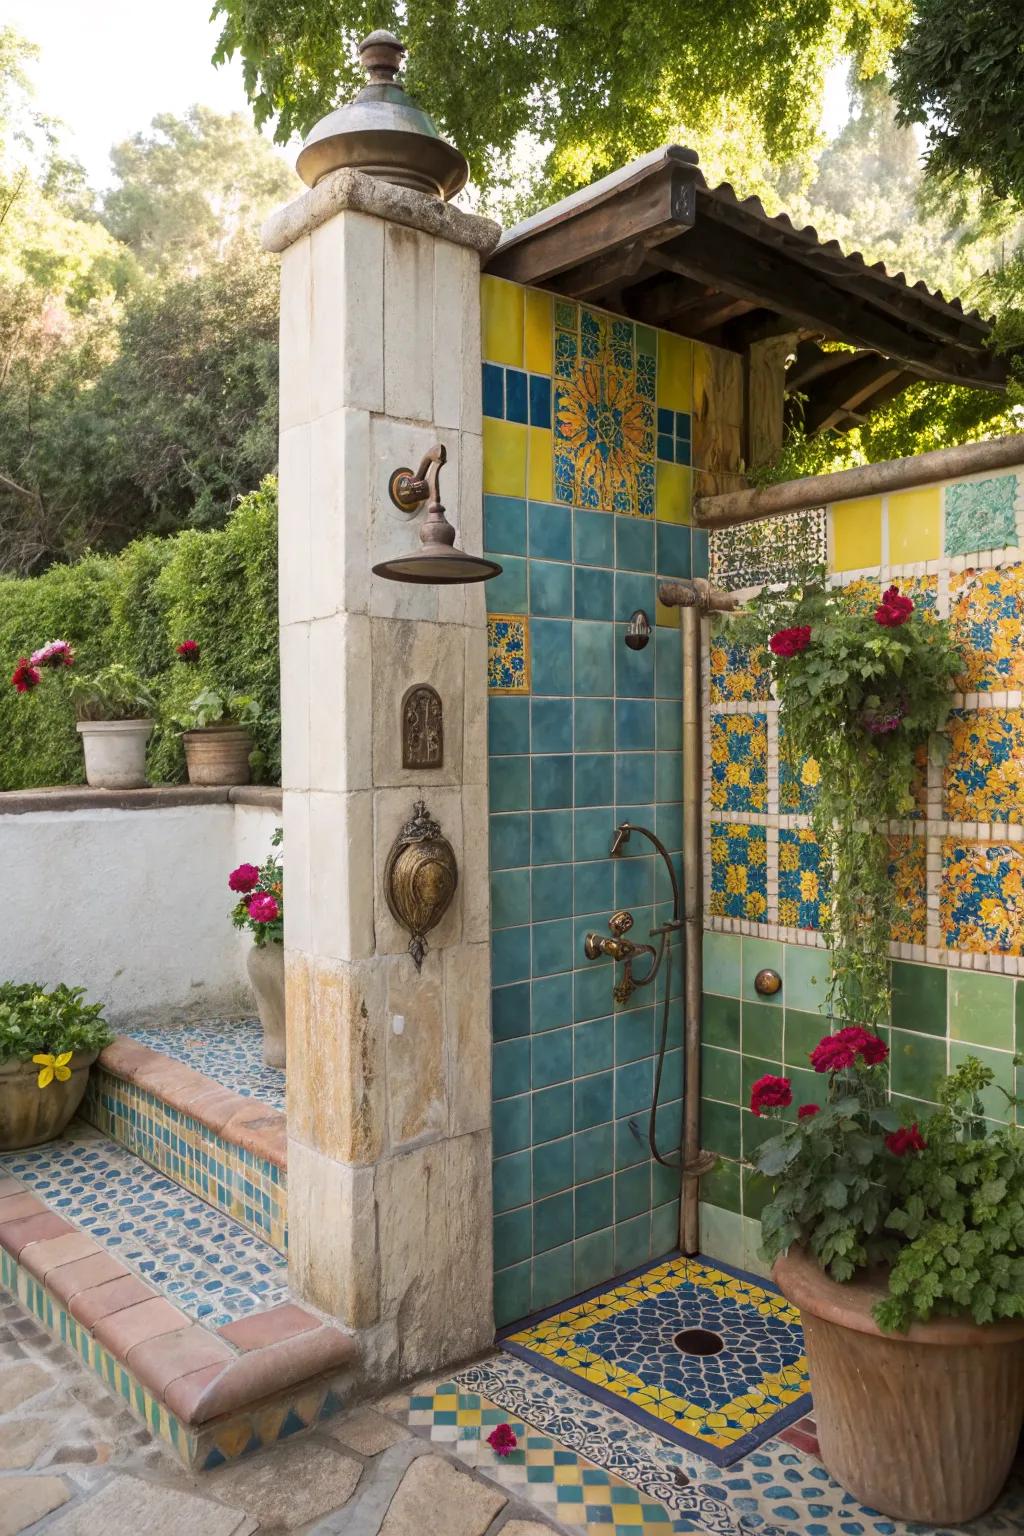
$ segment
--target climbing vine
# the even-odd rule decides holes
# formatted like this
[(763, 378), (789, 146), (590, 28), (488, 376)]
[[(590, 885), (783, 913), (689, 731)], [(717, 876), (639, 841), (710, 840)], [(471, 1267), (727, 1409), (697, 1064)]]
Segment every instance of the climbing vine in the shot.
[(939, 750), (935, 734), (947, 720), (952, 679), (962, 669), (948, 623), (916, 609), (912, 599), (892, 585), (879, 602), (859, 584), (830, 590), (819, 572), (785, 590), (765, 589), (734, 622), (733, 634), (740, 643), (767, 644), (782, 727), (783, 752), (796, 772), (810, 758), (819, 769), (811, 820), (829, 878), (828, 899), (822, 906), (822, 931), (833, 953), (828, 1011), (840, 1020), (881, 1027), (890, 1017), (889, 947), (896, 906), (887, 823), (912, 814), (915, 758), (922, 750)]

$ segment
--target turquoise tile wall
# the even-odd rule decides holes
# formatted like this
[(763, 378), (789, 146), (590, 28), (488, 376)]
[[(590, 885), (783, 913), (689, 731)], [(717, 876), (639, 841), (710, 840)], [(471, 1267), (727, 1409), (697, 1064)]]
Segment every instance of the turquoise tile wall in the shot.
[[(656, 578), (706, 569), (706, 536), (698, 531), (612, 514), (494, 495), (485, 497), (485, 547), (506, 569), (487, 591), (490, 612), (524, 615), (525, 669), (505, 674), (513, 687), (491, 691), (489, 717), (493, 1006), (495, 1310), (500, 1327), (675, 1248), (678, 1234), (679, 1175), (655, 1164), (646, 1145), (663, 995), (638, 990), (625, 1008), (615, 1006), (611, 963), (587, 961), (582, 945), (588, 929), (604, 932), (616, 906), (631, 908), (639, 937), (671, 914), (667, 873), (638, 837), (619, 861), (607, 857), (615, 825), (626, 817), (656, 831), (672, 852), (681, 877), (681, 659), (678, 627), (655, 626), (647, 649), (634, 653), (624, 643), (625, 619), (642, 606), (654, 625)], [(657, 1128), (662, 1149), (677, 1150), (682, 1136), (681, 951), (675, 947), (669, 1044)]]

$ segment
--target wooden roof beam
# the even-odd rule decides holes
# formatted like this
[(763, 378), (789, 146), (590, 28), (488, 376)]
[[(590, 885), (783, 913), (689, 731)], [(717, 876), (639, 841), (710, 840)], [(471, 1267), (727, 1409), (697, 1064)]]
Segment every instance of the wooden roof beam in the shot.
[(817, 390), (811, 391), (805, 412), (805, 429), (812, 434), (836, 426), (845, 416), (858, 414), (867, 403), (869, 410), (872, 398), (883, 387), (903, 375), (905, 371), (900, 365), (874, 355), (860, 359), (852, 358), (846, 367), (827, 377)]

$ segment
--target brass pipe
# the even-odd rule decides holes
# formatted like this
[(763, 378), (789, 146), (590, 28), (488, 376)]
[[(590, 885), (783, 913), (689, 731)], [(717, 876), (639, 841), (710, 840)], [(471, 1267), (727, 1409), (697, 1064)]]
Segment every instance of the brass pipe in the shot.
[(683, 683), (682, 722), (683, 752), (683, 857), (685, 969), (684, 988), (684, 1084), (683, 1171), (680, 1222), (680, 1248), (684, 1255), (695, 1255), (700, 1249), (699, 1212), (700, 1114), (701, 1105), (702, 945), (703, 912), (701, 687), (700, 668), (702, 605), (695, 604), (680, 608)]

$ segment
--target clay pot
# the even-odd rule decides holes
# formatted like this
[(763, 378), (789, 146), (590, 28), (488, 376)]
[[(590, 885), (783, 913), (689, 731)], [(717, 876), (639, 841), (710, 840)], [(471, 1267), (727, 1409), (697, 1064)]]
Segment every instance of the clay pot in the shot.
[(965, 1318), (937, 1318), (913, 1326), (905, 1333), (883, 1333), (871, 1317), (872, 1307), (887, 1294), (886, 1276), (877, 1272), (842, 1285), (830, 1279), (810, 1256), (795, 1248), (776, 1262), (773, 1273), (780, 1290), (802, 1315), (818, 1438), (823, 1462), (835, 1480), (867, 1506), (898, 1519), (941, 1526), (962, 1524), (982, 1514), (996, 1500), (1010, 1472), (1024, 1416), (1024, 1319), (980, 1326)]
[(39, 1088), (37, 1080), (40, 1069), (34, 1062), (9, 1059), (0, 1060), (0, 1151), (10, 1151), (37, 1145), (54, 1139), (62, 1133), (80, 1105), (87, 1086), (89, 1070), (98, 1052), (75, 1053), (70, 1063), (71, 1077), (63, 1082), (54, 1080), (46, 1088)]
[(82, 738), (87, 783), (93, 787), (113, 789), (130, 789), (146, 786), (146, 751), (149, 738), (153, 730), (153, 721), (146, 719), (112, 721), (79, 721), (76, 728)]
[(284, 945), (272, 940), (260, 946), (253, 944), (248, 953), (247, 969), (256, 999), (259, 1016), (263, 1031), (263, 1060), (267, 1065), (285, 1068), (286, 1062)]
[(184, 733), (183, 738), (189, 782), (202, 785), (244, 785), (250, 782), (249, 757), (253, 749), (251, 733), (246, 727), (232, 726), (212, 726)]

